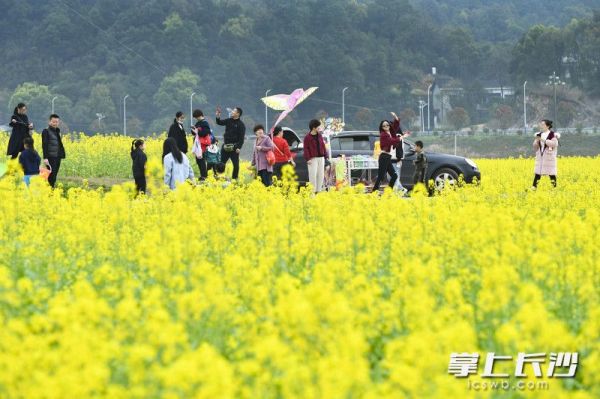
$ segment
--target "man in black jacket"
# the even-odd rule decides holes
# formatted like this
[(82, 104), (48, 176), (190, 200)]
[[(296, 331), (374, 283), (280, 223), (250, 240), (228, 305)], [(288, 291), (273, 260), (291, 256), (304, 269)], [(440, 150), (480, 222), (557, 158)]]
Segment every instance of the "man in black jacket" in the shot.
[(232, 179), (238, 179), (239, 169), (239, 155), (244, 142), (245, 134), (245, 125), (240, 119), (243, 112), (241, 108), (239, 107), (234, 108), (232, 112), (231, 117), (224, 120), (221, 119), (221, 108), (217, 106), (216, 115), (216, 122), (218, 125), (225, 126), (224, 141), (221, 153), (221, 162), (226, 164), (229, 159), (232, 161), (233, 167)]
[(52, 114), (49, 118), (49, 127), (42, 131), (42, 146), (44, 161), (45, 164), (50, 166), (51, 172), (48, 178), (48, 181), (51, 187), (54, 187), (60, 167), (61, 160), (65, 158), (65, 151), (59, 129), (60, 119), (58, 115)]

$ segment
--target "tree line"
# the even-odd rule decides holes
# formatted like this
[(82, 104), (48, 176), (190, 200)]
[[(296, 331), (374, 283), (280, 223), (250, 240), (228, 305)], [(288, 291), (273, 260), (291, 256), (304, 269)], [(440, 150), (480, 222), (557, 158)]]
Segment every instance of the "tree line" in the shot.
[[(189, 97), (194, 92), (194, 105), (212, 112), (216, 105), (241, 106), (248, 121), (264, 121), (264, 107), (259, 100), (269, 88), (272, 94), (289, 92), (298, 87), (319, 86), (319, 91), (288, 118), (286, 124), (303, 129), (309, 119), (321, 114), (341, 115), (341, 89), (346, 86), (346, 122), (353, 128), (367, 128), (391, 109), (405, 110), (404, 114), (414, 119), (417, 100), (422, 98), (433, 65), (448, 84), (464, 88), (464, 96), (452, 100), (468, 114), (471, 124), (495, 118), (498, 105), (515, 106), (511, 103), (480, 107), (487, 101), (482, 89), (488, 85), (519, 86), (524, 79), (541, 82), (549, 72), (570, 73), (569, 84), (590, 96), (599, 96), (600, 15), (592, 12), (594, 1), (579, 1), (575, 7), (569, 0), (489, 1), (484, 5), (468, 0), (441, 1), (427, 0), (308, 0), (299, 2), (274, 0), (131, 0), (123, 3), (116, 0), (59, 0), (52, 2), (33, 0), (26, 2), (1, 1), (4, 12), (0, 17), (0, 49), (5, 58), (0, 65), (0, 99), (5, 106), (0, 109), (0, 116), (5, 122), (16, 102), (24, 101), (29, 105), (32, 121), (43, 124), (52, 103), (71, 131), (122, 131), (123, 97), (127, 98), (128, 132), (142, 134), (166, 130), (178, 109), (189, 114)], [(527, 21), (542, 23), (532, 27)]]

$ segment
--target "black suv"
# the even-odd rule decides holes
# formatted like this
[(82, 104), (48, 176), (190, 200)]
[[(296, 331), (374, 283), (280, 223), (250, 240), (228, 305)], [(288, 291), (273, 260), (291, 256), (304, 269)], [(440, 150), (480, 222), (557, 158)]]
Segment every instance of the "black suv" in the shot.
[[(480, 171), (475, 163), (470, 159), (457, 156), (426, 151), (428, 163), (426, 174), (426, 180), (433, 179), (437, 188), (442, 188), (446, 183), (454, 185), (457, 181), (460, 174), (466, 183), (472, 183), (481, 179)], [(373, 156), (375, 142), (379, 140), (379, 133), (372, 131), (346, 131), (337, 134), (331, 138), (331, 151), (333, 159), (342, 155), (349, 156), (358, 155)], [(308, 172), (306, 162), (303, 157), (302, 140), (292, 129), (284, 128), (284, 137), (289, 144), (296, 163), (295, 170), (300, 184), (306, 184), (308, 180)], [(413, 143), (404, 139), (404, 157), (402, 161), (401, 182), (403, 186), (410, 189), (413, 185), (414, 166), (413, 162), (416, 156)], [(353, 181), (366, 181), (373, 184), (378, 172), (373, 169), (370, 173), (363, 171), (353, 171), (352, 176)]]

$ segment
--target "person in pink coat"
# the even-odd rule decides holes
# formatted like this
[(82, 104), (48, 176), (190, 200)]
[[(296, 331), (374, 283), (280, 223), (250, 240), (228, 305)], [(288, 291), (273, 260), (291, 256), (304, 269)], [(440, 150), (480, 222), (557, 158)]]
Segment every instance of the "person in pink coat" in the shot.
[(267, 154), (269, 151), (273, 151), (274, 145), (270, 137), (266, 134), (263, 126), (259, 124), (255, 126), (253, 130), (256, 136), (251, 167), (255, 168), (257, 174), (261, 179), (262, 183), (267, 187), (272, 185), (273, 165), (268, 163)]
[(533, 144), (533, 148), (535, 152), (535, 167), (534, 172), (535, 174), (533, 182), (532, 190), (536, 189), (541, 176), (546, 175), (550, 177), (552, 185), (556, 188), (557, 182), (557, 151), (559, 143), (560, 134), (556, 133), (552, 130), (553, 122), (549, 120), (542, 120), (539, 125), (541, 130), (535, 136)]

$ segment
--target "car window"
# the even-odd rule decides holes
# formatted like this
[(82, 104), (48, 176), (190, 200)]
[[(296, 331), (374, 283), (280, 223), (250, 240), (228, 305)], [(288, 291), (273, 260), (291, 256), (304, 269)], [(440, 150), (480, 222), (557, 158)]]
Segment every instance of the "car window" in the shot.
[(354, 150), (354, 141), (352, 137), (342, 137), (344, 138), (339, 138), (339, 149), (342, 151), (350, 151)]
[(331, 138), (331, 149), (334, 150), (340, 150), (340, 143), (339, 138)]
[(371, 149), (370, 141), (369, 140), (369, 136), (357, 136), (353, 138), (353, 150), (358, 151), (370, 151)]
[(347, 152), (352, 151), (372, 151), (374, 143), (368, 135), (355, 136), (335, 137), (331, 139), (331, 149), (337, 151)]

